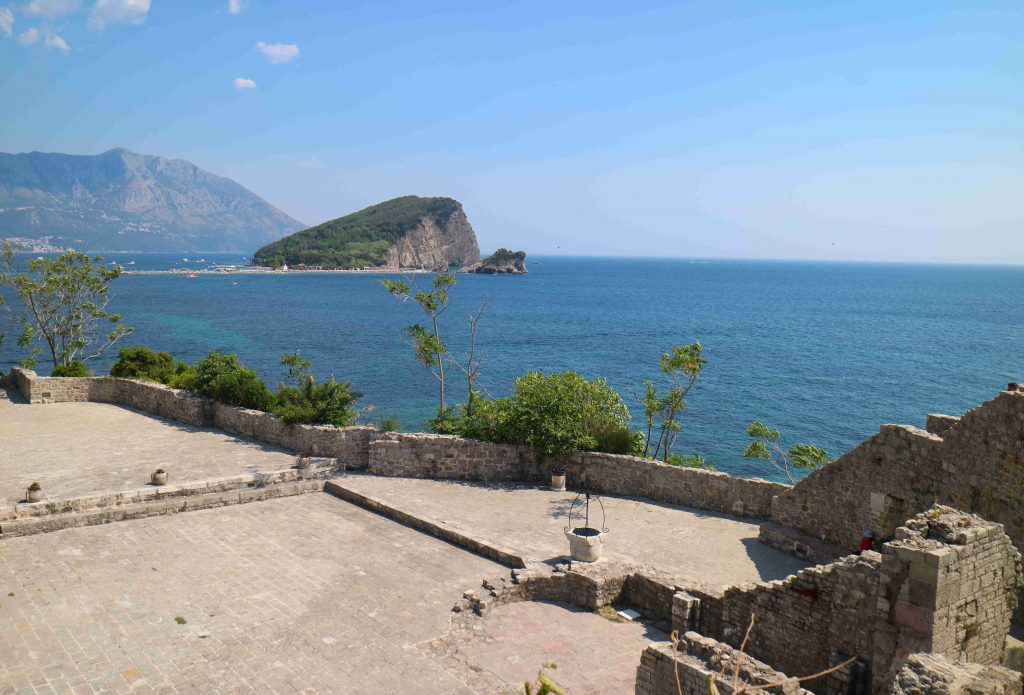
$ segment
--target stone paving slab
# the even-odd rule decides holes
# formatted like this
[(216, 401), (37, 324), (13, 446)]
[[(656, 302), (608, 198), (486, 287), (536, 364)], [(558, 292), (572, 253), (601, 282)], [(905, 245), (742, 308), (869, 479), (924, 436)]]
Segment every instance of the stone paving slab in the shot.
[(299, 693), (472, 693), (460, 680), (415, 645), (442, 635), (449, 623), (451, 607), (465, 589), (504, 569), (491, 562), (321, 493), (236, 506), (0, 541), (0, 693), (36, 692)]
[(161, 467), (168, 471), (172, 483), (195, 481), (241, 474), (280, 470), (294, 466), (295, 454), (276, 447), (238, 438), (212, 428), (198, 428), (159, 418), (116, 405), (84, 402), (32, 405), (14, 402), (0, 395), (0, 499), (0, 503), (11, 509), (24, 498), (25, 488), (34, 481), (40, 482), (48, 499), (62, 499), (135, 489), (147, 484), (152, 471)]
[[(603, 556), (614, 560), (641, 562), (674, 575), (676, 579), (700, 583), (711, 588), (751, 581), (768, 581), (785, 577), (810, 564), (758, 542), (758, 522), (701, 510), (635, 499), (603, 496), (609, 531)], [(567, 511), (576, 494), (520, 485), (470, 483), (346, 474), (333, 479), (330, 483), (469, 537), (507, 549), (532, 562), (544, 562), (567, 555), (568, 545), (563, 532)], [(600, 512), (591, 507), (592, 525), (600, 524)]]
[(459, 649), (461, 657), (487, 671), (506, 683), (510, 690), (522, 691), (522, 682), (528, 678), (535, 679), (541, 664), (554, 662), (558, 667), (546, 673), (569, 693), (592, 695), (631, 695), (634, 691), (636, 670), (644, 649), (654, 641), (663, 642), (669, 640), (666, 634), (635, 622), (614, 622), (584, 609), (559, 603), (523, 602), (494, 607), (482, 620), (479, 635)]

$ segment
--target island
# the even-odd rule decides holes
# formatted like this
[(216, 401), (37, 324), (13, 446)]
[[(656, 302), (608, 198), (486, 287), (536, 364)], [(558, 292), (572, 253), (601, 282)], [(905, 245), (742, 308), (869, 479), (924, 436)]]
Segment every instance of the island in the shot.
[(476, 262), (461, 268), (459, 272), (489, 274), (524, 274), (528, 273), (525, 263), (526, 253), (522, 251), (514, 251), (504, 248), (499, 248), (495, 253), (485, 259)]

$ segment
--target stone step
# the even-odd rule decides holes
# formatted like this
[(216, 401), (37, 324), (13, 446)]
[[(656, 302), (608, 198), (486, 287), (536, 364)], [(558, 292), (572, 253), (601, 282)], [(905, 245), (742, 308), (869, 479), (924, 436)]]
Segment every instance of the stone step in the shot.
[(154, 497), (142, 501), (83, 510), (28, 516), (0, 521), (0, 539), (46, 533), (71, 528), (104, 524), (114, 522), (245, 503), (313, 492), (323, 491), (323, 478), (291, 480), (264, 485), (253, 485), (220, 490), (213, 492)]

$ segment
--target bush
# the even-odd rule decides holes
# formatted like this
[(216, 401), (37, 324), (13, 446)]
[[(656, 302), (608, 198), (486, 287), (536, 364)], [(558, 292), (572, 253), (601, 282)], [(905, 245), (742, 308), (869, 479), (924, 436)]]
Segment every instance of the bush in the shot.
[(630, 426), (622, 426), (616, 423), (601, 422), (590, 425), (590, 428), (596, 440), (593, 450), (599, 452), (638, 456), (642, 455), (644, 444), (644, 438), (641, 432), (631, 430)]
[(377, 426), (378, 430), (385, 432), (401, 432), (401, 423), (398, 417), (393, 415), (383, 415), (378, 419)]
[(110, 372), (111, 376), (122, 378), (150, 381), (165, 384), (169, 384), (175, 376), (189, 369), (188, 365), (183, 362), (175, 360), (168, 352), (158, 352), (142, 346), (120, 348), (119, 353), (119, 358), (112, 367)]
[(197, 372), (194, 366), (185, 365), (183, 369), (172, 377), (167, 383), (170, 387), (180, 389), (191, 391), (196, 391), (196, 384)]
[(333, 375), (326, 381), (318, 383), (315, 376), (311, 371), (312, 363), (296, 351), (282, 355), (281, 362), (287, 369), (287, 379), (293, 383), (279, 383), (272, 412), (288, 424), (327, 424), (341, 427), (354, 424), (357, 414), (353, 406), (362, 394), (352, 390), (350, 382), (337, 382)]
[(620, 396), (602, 378), (588, 381), (576, 372), (566, 372), (548, 375), (534, 371), (518, 378), (509, 397), (492, 401), (476, 400), (471, 415), (460, 417), (458, 429), (462, 436), (492, 441), (527, 444), (535, 447), (542, 456), (560, 456), (575, 450), (611, 450), (631, 453), (638, 439), (629, 431), (629, 413)]
[(212, 350), (209, 355), (195, 364), (195, 377), (189, 377), (193, 391), (226, 404), (269, 412), (275, 400), (264, 382), (255, 371), (244, 366), (235, 354), (222, 354)]
[(667, 456), (665, 463), (678, 467), (695, 468), (711, 471), (716, 471), (714, 466), (706, 463), (705, 458), (697, 452), (693, 452), (688, 456), (672, 453)]
[(59, 365), (52, 369), (51, 376), (58, 377), (89, 377), (94, 375), (83, 362), (74, 359), (73, 361)]

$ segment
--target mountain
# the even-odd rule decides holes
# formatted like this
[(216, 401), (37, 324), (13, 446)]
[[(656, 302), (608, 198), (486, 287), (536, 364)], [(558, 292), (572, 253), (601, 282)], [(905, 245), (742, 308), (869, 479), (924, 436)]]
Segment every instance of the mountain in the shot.
[(244, 252), (304, 226), (233, 180), (212, 174), (186, 161), (139, 154), (120, 148), (92, 156), (34, 152), (22, 154), (0, 153), (0, 237), (37, 250), (72, 248), (88, 251), (217, 251)]
[(345, 268), (381, 267), (438, 270), (454, 265), (467, 265), (479, 260), (480, 255), (475, 233), (458, 201), (443, 197), (404, 196), (387, 201), (293, 234), (258, 250), (254, 257), (258, 263), (275, 266), (283, 264)]

